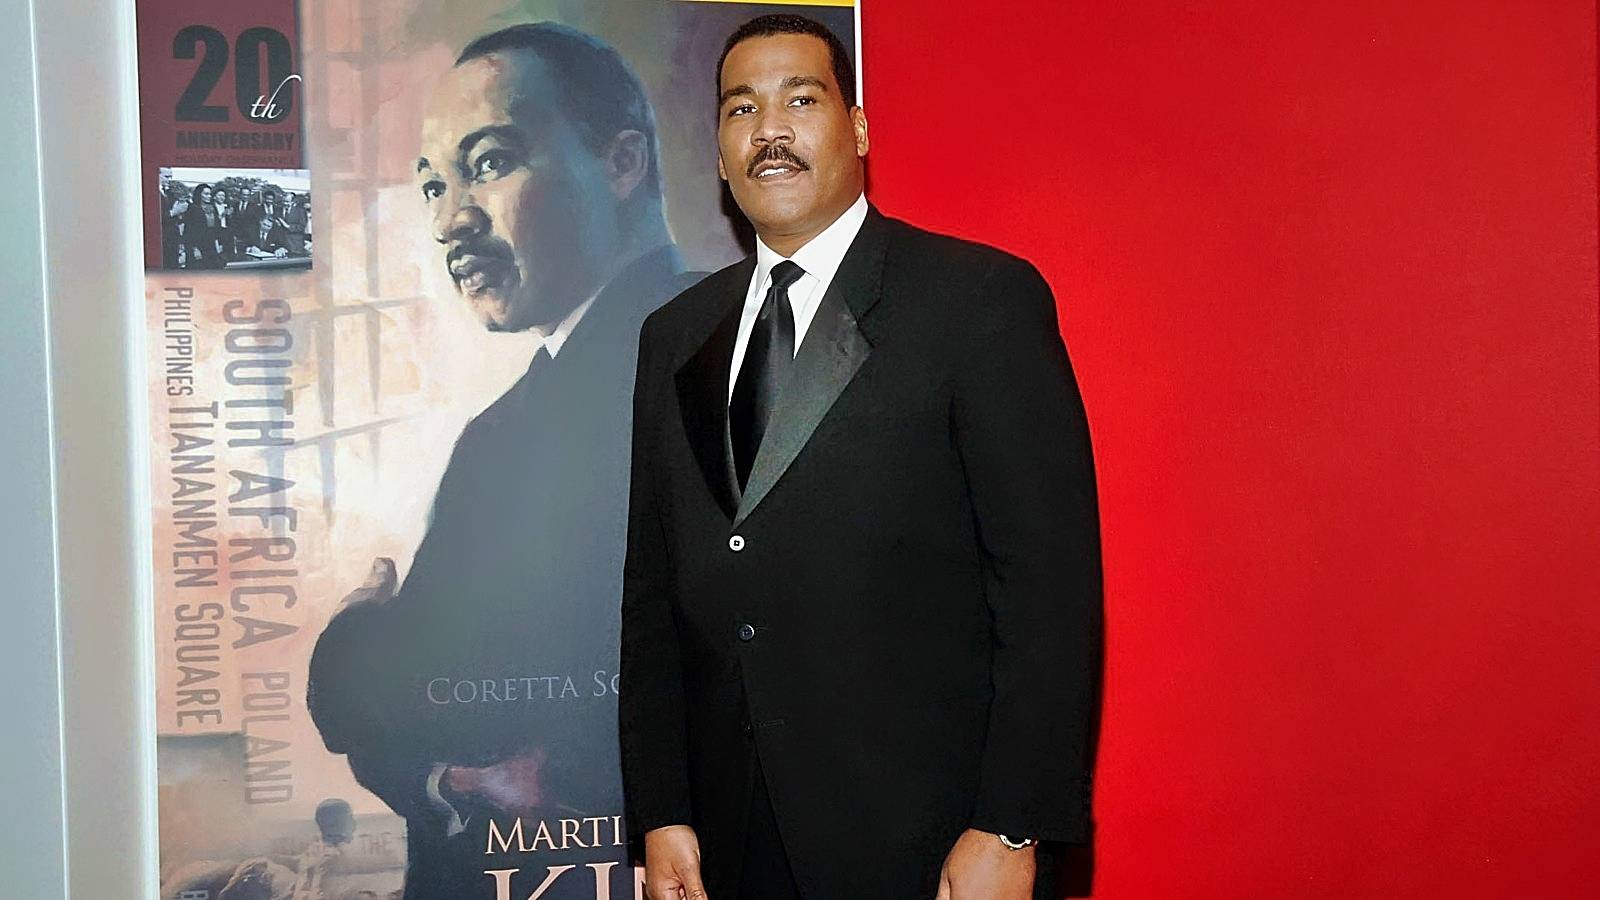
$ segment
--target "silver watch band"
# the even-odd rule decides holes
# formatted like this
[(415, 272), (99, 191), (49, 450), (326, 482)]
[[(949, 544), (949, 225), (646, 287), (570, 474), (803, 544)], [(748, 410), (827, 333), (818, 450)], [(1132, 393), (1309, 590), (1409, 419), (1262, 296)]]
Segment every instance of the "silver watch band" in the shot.
[(1011, 838), (1004, 834), (998, 834), (999, 841), (1009, 850), (1020, 850), (1038, 843), (1036, 839), (1028, 838)]

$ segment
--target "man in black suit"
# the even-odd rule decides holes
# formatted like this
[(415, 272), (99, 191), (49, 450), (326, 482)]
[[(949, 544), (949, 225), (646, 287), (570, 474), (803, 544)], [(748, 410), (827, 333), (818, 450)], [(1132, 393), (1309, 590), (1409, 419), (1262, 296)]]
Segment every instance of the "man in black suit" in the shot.
[(286, 230), (285, 244), (291, 256), (306, 256), (306, 230), (308, 213), (303, 196), (291, 192), (285, 195), (282, 221)]
[(247, 198), (237, 186), (218, 191), (219, 224), (217, 236), (222, 245), (222, 255), (227, 262), (237, 258), (241, 250), (254, 238), (256, 226), (255, 219), (247, 210)]
[(265, 212), (259, 218), (256, 232), (249, 241), (245, 242), (247, 254), (253, 256), (258, 254), (285, 257), (289, 254), (288, 247), (288, 233), (282, 219)]
[(1044, 873), (1036, 842), (1086, 841), (1101, 626), (1101, 576), (1095, 490), (1087, 425), (1047, 284), (1029, 263), (991, 248), (932, 234), (878, 214), (861, 193), (868, 135), (844, 47), (822, 26), (796, 16), (763, 16), (732, 35), (719, 68), (719, 171), (760, 237), (756, 253), (678, 296), (644, 323), (634, 401), (634, 464), (623, 602), (620, 734), (630, 828), (645, 835), (646, 891), (651, 898), (1027, 898)]
[[(573, 863), (540, 896), (594, 898), (596, 874), (586, 864), (618, 861), (622, 851), (587, 822), (566, 856), (537, 841), (540, 822), (601, 817), (621, 815), (614, 694), (621, 567), (625, 543), (632, 383), (637, 332), (645, 316), (689, 283), (667, 228), (653, 115), (641, 85), (614, 49), (587, 34), (548, 22), (509, 28), (474, 40), (441, 80), (425, 121), (416, 177), (441, 253), (458, 292), (490, 331), (538, 331), (545, 337), (526, 375), (464, 429), (439, 486), (428, 530), (398, 591), (393, 564), (384, 558), (326, 627), (311, 659), (308, 704), (329, 750), (346, 755), (357, 779), (408, 820), (407, 898), (489, 897), (497, 885), (484, 871), (511, 867), (485, 855), (491, 821), (505, 836), (524, 818), (522, 842), (540, 850), (511, 882), (518, 898), (536, 891), (551, 865)], [(620, 866), (618, 890), (631, 883), (631, 872)]]
[(241, 249), (250, 245), (257, 236), (264, 202), (263, 190), (259, 185), (249, 191), (241, 190), (230, 190), (230, 203), (233, 211), (230, 217), (234, 234), (235, 243)]
[(164, 169), (159, 172), (159, 199), (161, 214), (162, 268), (177, 269), (180, 265), (182, 249), (181, 225), (189, 205), (188, 199), (180, 194), (169, 172)]

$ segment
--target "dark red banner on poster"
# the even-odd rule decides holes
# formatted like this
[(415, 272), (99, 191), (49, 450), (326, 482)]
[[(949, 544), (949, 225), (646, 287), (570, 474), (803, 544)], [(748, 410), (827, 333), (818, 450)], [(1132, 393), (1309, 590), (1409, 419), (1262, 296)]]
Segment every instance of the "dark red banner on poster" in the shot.
[[(266, 173), (304, 170), (302, 84), (295, 0), (260, 0), (248, 4), (145, 2), (137, 6), (139, 63), (141, 164), (145, 234), (145, 264), (152, 268), (186, 268), (209, 258), (199, 249), (191, 261), (178, 228), (195, 203), (174, 172), (213, 169), (239, 180), (235, 203), (244, 207), (271, 179)], [(250, 255), (229, 245), (215, 266), (267, 257), (274, 248), (260, 248)], [(278, 205), (283, 205), (287, 187), (279, 192)], [(247, 235), (246, 244), (254, 247), (253, 235)], [(262, 177), (250, 180), (252, 171), (259, 171)]]

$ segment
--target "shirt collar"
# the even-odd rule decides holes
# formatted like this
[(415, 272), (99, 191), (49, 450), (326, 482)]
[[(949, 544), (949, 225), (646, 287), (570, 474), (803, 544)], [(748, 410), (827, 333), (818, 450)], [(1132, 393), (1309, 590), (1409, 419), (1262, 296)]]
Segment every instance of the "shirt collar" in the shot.
[(595, 300), (598, 294), (596, 294), (570, 312), (554, 329), (543, 337), (543, 346), (551, 358), (555, 358), (571, 333)]
[[(824, 230), (796, 251), (790, 259), (798, 265), (809, 275), (824, 283), (830, 282), (859, 231), (868, 213), (868, 204), (863, 192), (856, 201)], [(757, 291), (764, 284), (773, 267), (785, 258), (769, 247), (757, 236), (756, 249), (758, 274)]]

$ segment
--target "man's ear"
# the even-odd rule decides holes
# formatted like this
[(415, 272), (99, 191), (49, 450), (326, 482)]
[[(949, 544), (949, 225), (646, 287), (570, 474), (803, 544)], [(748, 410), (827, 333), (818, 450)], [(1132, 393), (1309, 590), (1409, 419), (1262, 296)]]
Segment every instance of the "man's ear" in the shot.
[(603, 160), (607, 179), (614, 196), (619, 202), (627, 199), (647, 176), (651, 165), (650, 141), (646, 135), (636, 130), (623, 130), (616, 134), (608, 146)]
[(856, 150), (858, 157), (865, 157), (869, 151), (870, 143), (868, 131), (868, 123), (863, 109), (859, 105), (851, 108), (850, 114), (855, 138)]
[(726, 170), (720, 150), (717, 154), (717, 172), (720, 179), (724, 181), (728, 181), (728, 178)]

